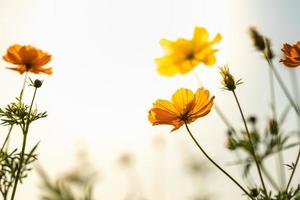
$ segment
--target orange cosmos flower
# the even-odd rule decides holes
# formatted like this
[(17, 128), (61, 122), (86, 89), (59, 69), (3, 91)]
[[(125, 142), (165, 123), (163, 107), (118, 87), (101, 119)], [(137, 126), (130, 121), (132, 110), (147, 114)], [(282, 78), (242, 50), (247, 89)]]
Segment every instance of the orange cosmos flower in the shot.
[(148, 120), (154, 125), (165, 124), (169, 125), (173, 125), (174, 127), (172, 131), (176, 130), (186, 123), (188, 124), (193, 122), (197, 119), (206, 115), (210, 112), (213, 102), (214, 97), (210, 98), (209, 91), (202, 88), (198, 89), (195, 94), (190, 90), (185, 88), (181, 88), (174, 93), (171, 101), (163, 100), (158, 100), (153, 104), (153, 108), (149, 111)]
[(43, 68), (43, 66), (47, 64), (51, 59), (51, 55), (41, 50), (36, 48), (29, 45), (25, 45), (23, 46), (16, 44), (7, 49), (7, 53), (3, 57), (4, 60), (10, 63), (17, 65), (18, 66), (14, 67), (9, 68), (9, 69), (17, 71), (21, 74), (25, 72), (30, 72), (38, 74), (40, 73), (44, 73), (50, 75), (52, 74), (52, 68)]
[(288, 67), (296, 67), (300, 65), (300, 41), (293, 45), (285, 44), (284, 43), (282, 50), (284, 54), (284, 58), (280, 60), (281, 63), (282, 61), (284, 65)]
[(174, 42), (166, 39), (161, 39), (160, 44), (165, 49), (166, 53), (163, 57), (155, 59), (157, 66), (157, 70), (161, 75), (168, 76), (173, 76), (176, 74), (185, 74), (189, 72), (195, 68), (198, 64), (202, 63), (208, 66), (213, 65), (216, 61), (215, 55), (214, 55), (217, 50), (212, 48), (213, 45), (221, 40), (221, 35), (217, 34), (213, 40), (209, 41), (209, 34), (205, 28), (196, 26), (194, 30), (193, 38), (191, 39), (180, 38), (175, 41)]

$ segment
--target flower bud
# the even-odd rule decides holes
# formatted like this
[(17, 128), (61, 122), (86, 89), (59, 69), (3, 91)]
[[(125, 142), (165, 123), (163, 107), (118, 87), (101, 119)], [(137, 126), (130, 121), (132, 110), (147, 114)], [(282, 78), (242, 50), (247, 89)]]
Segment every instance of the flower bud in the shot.
[(263, 51), (265, 50), (265, 44), (264, 37), (257, 31), (255, 27), (251, 27), (250, 30), (250, 34), (252, 39), (254, 43), (254, 46), (258, 49), (256, 50)]
[(42, 81), (38, 79), (36, 79), (33, 84), (34, 87), (36, 88), (40, 88), (42, 85), (43, 81)]
[(269, 121), (269, 129), (271, 134), (274, 135), (278, 135), (279, 131), (278, 122), (276, 120), (272, 119)]
[(229, 68), (226, 66), (220, 68), (220, 73), (222, 77), (222, 78), (221, 82), (225, 89), (230, 90), (228, 91), (233, 91), (235, 90), (237, 85), (241, 84), (240, 80), (236, 81), (235, 80), (233, 76), (229, 71)]
[(250, 190), (250, 195), (255, 198), (259, 195), (259, 190), (258, 190), (255, 188), (254, 188)]

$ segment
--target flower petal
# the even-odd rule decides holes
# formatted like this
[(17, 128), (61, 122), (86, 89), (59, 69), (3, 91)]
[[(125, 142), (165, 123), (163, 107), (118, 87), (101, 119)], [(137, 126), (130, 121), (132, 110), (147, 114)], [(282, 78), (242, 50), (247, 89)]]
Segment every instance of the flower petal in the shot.
[(172, 102), (178, 113), (179, 113), (182, 115), (187, 113), (193, 104), (194, 102), (194, 93), (190, 90), (185, 88), (181, 88), (174, 93), (172, 97)]
[(209, 37), (209, 35), (206, 29), (202, 27), (198, 27), (196, 26), (194, 30), (193, 40), (194, 44), (194, 48), (197, 50), (198, 50), (204, 46), (204, 45), (208, 43)]

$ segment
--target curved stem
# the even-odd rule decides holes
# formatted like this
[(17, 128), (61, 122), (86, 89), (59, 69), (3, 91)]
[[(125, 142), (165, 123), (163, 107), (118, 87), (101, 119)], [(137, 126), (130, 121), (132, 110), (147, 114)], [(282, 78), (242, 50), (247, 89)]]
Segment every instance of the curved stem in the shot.
[(29, 110), (28, 115), (27, 122), (26, 120), (25, 126), (22, 127), (23, 137), (22, 150), (21, 150), (19, 166), (18, 167), (17, 174), (14, 183), (14, 185), (12, 193), (11, 200), (14, 200), (15, 195), (18, 183), (20, 178), (21, 172), (23, 165), (25, 152), (27, 137), (28, 132), (29, 128), (31, 113), (33, 105), (34, 100), (36, 95), (37, 89), (38, 88), (35, 88), (33, 96)]
[(239, 102), (235, 92), (233, 89), (232, 92), (234, 96), (240, 112), (245, 128), (251, 148), (251, 151), (253, 155), (253, 157), (255, 161), (258, 172), (263, 188), (264, 194), (265, 192), (266, 197), (268, 197), (268, 193), (264, 182), (261, 170), (259, 164), (254, 148), (252, 140), (249, 132), (245, 118)]
[(185, 126), (190, 136), (196, 145), (209, 161), (211, 162), (221, 171), (230, 179), (244, 192), (247, 196), (253, 200), (255, 199), (247, 192), (245, 188), (240, 185), (236, 180), (221, 167), (207, 154), (197, 141), (194, 137), (189, 128), (186, 122), (185, 121)]

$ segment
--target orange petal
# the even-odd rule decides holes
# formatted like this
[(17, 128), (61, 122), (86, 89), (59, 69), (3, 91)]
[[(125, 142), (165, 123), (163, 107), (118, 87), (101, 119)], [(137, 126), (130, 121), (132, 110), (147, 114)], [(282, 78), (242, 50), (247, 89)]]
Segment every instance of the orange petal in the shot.
[(179, 115), (178, 111), (176, 109), (172, 103), (166, 100), (160, 100), (162, 99), (158, 100), (153, 104), (153, 108), (159, 108), (163, 110), (165, 110), (173, 114), (174, 115)]
[(171, 131), (178, 129), (182, 124), (182, 123), (176, 114), (175, 116), (174, 113), (171, 113), (166, 110), (165, 110), (158, 108), (152, 108), (149, 112), (148, 118), (150, 122), (154, 125), (160, 125), (164, 124), (166, 125), (170, 125), (174, 126), (174, 129)]

